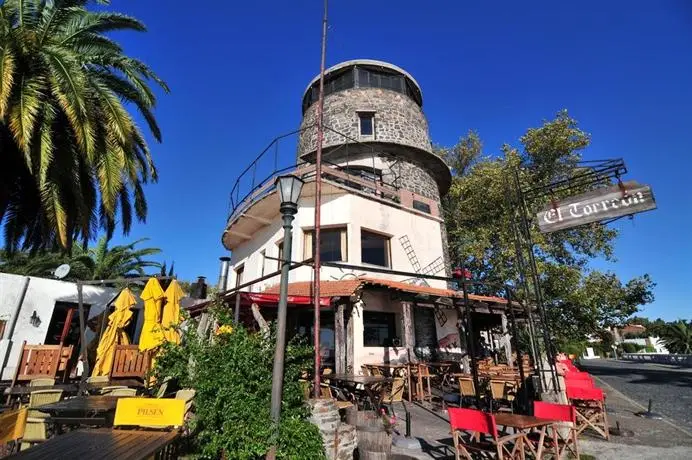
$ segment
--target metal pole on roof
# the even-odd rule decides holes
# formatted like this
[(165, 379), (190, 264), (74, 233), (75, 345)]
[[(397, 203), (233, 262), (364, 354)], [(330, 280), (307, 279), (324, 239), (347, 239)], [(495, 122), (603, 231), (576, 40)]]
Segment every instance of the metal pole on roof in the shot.
[(461, 274), (463, 298), (464, 302), (466, 317), (467, 344), (471, 358), (471, 370), (474, 386), (477, 408), (481, 410), (480, 385), (479, 380), (476, 354), (474, 333), (469, 303), (468, 292), (466, 282), (466, 271), (463, 256), (460, 261), (461, 263)]
[(314, 236), (314, 274), (313, 279), (314, 285), (313, 289), (314, 299), (314, 397), (319, 398), (321, 393), (320, 384), (320, 372), (321, 368), (320, 357), (320, 264), (321, 260), (320, 253), (321, 194), (322, 153), (324, 133), (323, 120), (324, 98), (324, 82), (326, 51), (328, 11), (328, 0), (324, 0), (324, 5), (322, 25), (321, 54), (318, 103), (316, 111), (317, 133), (315, 191)]

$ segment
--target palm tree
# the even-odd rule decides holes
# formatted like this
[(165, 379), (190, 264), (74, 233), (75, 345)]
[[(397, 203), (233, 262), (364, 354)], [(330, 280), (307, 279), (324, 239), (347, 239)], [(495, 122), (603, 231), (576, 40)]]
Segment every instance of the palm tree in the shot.
[(103, 236), (93, 248), (86, 249), (76, 244), (70, 256), (57, 252), (47, 252), (34, 254), (24, 251), (12, 253), (0, 252), (0, 271), (31, 276), (50, 276), (57, 266), (65, 263), (70, 265), (70, 272), (66, 279), (75, 280), (112, 279), (133, 276), (145, 276), (145, 269), (150, 267), (160, 269), (160, 264), (146, 258), (161, 252), (159, 248), (138, 248), (134, 247), (148, 239), (140, 239), (126, 245), (119, 245), (109, 248), (107, 238)]
[(692, 324), (687, 324), (684, 320), (679, 320), (672, 323), (668, 323), (663, 330), (662, 335), (663, 342), (670, 353), (687, 354), (692, 353)]
[(88, 242), (100, 228), (112, 236), (118, 212), (124, 234), (129, 231), (134, 214), (141, 222), (146, 218), (147, 206), (142, 185), (150, 180), (157, 181), (156, 170), (143, 134), (128, 111), (128, 107), (136, 107), (156, 140), (161, 142), (161, 133), (152, 111), (157, 101), (149, 84), (153, 82), (167, 92), (169, 88), (146, 64), (125, 54), (117, 42), (107, 36), (109, 32), (122, 30), (145, 31), (145, 26), (136, 19), (118, 13), (87, 10), (88, 0), (5, 0), (0, 7), (0, 150), (3, 156), (0, 171), (0, 222), (4, 227), (6, 249), (12, 251), (18, 248), (44, 250), (56, 245), (69, 250), (74, 239)]

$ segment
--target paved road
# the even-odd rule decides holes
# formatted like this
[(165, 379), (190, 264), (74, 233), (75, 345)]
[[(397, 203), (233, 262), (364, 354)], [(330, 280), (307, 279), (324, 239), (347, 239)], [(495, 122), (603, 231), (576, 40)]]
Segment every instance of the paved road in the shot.
[(692, 431), (692, 369), (670, 365), (613, 360), (598, 360), (583, 360), (579, 363), (586, 371), (600, 378), (630, 398), (639, 403), (646, 406), (650, 397), (653, 401), (653, 411), (658, 412), (681, 424), (682, 427)]

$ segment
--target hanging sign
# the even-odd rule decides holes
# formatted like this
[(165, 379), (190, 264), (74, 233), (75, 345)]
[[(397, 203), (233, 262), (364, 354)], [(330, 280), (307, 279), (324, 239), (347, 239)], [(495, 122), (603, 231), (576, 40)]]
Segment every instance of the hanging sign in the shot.
[(622, 184), (604, 188), (600, 188), (583, 194), (567, 198), (555, 203), (551, 203), (536, 215), (539, 224), (539, 228), (542, 233), (546, 233), (570, 228), (594, 222), (638, 213), (654, 209), (656, 205), (650, 186), (639, 184), (635, 181), (627, 181)]

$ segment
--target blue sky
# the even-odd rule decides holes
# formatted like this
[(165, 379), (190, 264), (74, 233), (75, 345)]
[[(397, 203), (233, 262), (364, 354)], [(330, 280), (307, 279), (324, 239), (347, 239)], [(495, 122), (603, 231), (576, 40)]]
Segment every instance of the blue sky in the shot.
[[(566, 108), (594, 138), (585, 159), (624, 157), (632, 178), (652, 185), (659, 209), (615, 224), (623, 231), (616, 245), (617, 264), (596, 263), (599, 268), (612, 269), (624, 279), (648, 272), (657, 284), (655, 303), (646, 307), (644, 314), (670, 320), (690, 316), (689, 297), (692, 250), (692, 194), (687, 188), (692, 170), (692, 3), (686, 1), (472, 2), (373, 1), (363, 3), (331, 0), (327, 65), (354, 58), (373, 58), (392, 62), (411, 72), (423, 88), (424, 107), (435, 143), (451, 144), (471, 128), (481, 133), (487, 154), (497, 152), (504, 142), (516, 145), (522, 133)], [(225, 254), (219, 241), (227, 213), (229, 193), (240, 170), (276, 136), (299, 127), (301, 92), (319, 70), (321, 0), (245, 2), (208, 1), (195, 8), (188, 3), (170, 1), (112, 0), (112, 8), (138, 17), (149, 26), (149, 33), (117, 35), (129, 53), (149, 63), (170, 85), (172, 94), (161, 97), (157, 112), (165, 142), (151, 147), (160, 171), (160, 182), (147, 188), (150, 212), (146, 225), (138, 224), (128, 237), (116, 236), (116, 242), (149, 236), (151, 245), (163, 248), (165, 261), (175, 261), (177, 275), (187, 280), (203, 274), (215, 283), (218, 272), (218, 257)], [(287, 146), (280, 149), (281, 163), (288, 164), (295, 151)]]

